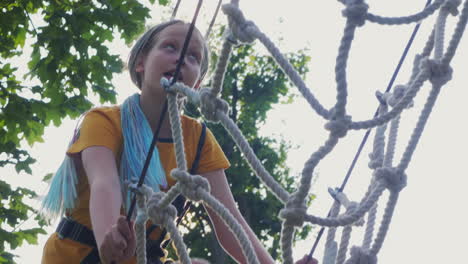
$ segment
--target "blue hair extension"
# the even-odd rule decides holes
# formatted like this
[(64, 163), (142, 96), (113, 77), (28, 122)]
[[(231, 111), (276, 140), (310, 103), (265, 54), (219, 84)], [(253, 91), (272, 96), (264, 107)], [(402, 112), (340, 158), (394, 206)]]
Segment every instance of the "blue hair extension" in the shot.
[[(134, 94), (125, 100), (121, 108), (121, 115), (122, 131), (124, 139), (124, 144), (122, 154), (120, 170), (120, 180), (123, 191), (125, 195), (125, 207), (127, 210), (131, 202), (131, 192), (126, 192), (125, 183), (129, 183), (138, 182), (139, 177), (143, 168), (146, 157), (153, 135), (152, 130), (140, 106), (140, 98), (138, 94)], [(155, 191), (160, 191), (160, 186), (167, 188), (167, 182), (165, 173), (160, 160), (158, 149), (154, 148), (153, 156), (150, 162), (146, 177), (144, 183)]]
[[(61, 165), (53, 177), (47, 194), (42, 202), (41, 211), (42, 215), (49, 219), (53, 219), (61, 215), (65, 212), (74, 208), (77, 196), (76, 187), (78, 180), (74, 162), (70, 156), (66, 155)], [(74, 142), (72, 141), (69, 146)]]

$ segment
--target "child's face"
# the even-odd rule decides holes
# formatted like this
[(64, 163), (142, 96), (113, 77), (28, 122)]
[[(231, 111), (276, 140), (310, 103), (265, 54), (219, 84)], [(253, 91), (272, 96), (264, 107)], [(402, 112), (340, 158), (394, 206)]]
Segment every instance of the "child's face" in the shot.
[[(162, 77), (171, 78), (175, 72), (177, 63), (189, 28), (188, 24), (177, 23), (166, 28), (159, 33), (152, 48), (140, 60), (137, 64), (136, 71), (142, 74), (142, 90), (146, 87), (151, 89), (160, 88), (160, 81)], [(203, 59), (203, 48), (204, 42), (200, 33), (194, 29), (181, 69), (178, 79), (181, 82), (190, 87), (194, 87), (196, 84), (200, 75), (201, 63)]]

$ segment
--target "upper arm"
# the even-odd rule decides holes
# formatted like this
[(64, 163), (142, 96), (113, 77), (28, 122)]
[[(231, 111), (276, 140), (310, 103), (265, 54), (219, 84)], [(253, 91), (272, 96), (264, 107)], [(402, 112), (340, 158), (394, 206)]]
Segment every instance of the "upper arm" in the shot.
[(203, 173), (202, 176), (207, 179), (210, 184), (211, 194), (232, 212), (237, 209), (230, 187), (225, 174), (224, 169), (219, 169), (214, 171)]
[(83, 150), (81, 154), (82, 163), (88, 179), (89, 185), (93, 186), (98, 183), (108, 184), (113, 187), (120, 186), (120, 183), (118, 175), (117, 166), (114, 155), (113, 151), (106, 147), (102, 146), (92, 146)]

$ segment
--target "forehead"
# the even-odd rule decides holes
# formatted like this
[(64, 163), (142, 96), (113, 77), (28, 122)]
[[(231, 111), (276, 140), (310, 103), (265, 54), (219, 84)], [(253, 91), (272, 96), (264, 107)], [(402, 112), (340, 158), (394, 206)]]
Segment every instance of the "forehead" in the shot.
[[(172, 25), (171, 25), (161, 31), (156, 41), (161, 42), (165, 40), (172, 39), (179, 40), (183, 42), (185, 39), (189, 30), (190, 24), (182, 23), (177, 23)], [(191, 37), (190, 41), (190, 45), (192, 46), (203, 47), (204, 43), (203, 39), (200, 32), (195, 28)]]

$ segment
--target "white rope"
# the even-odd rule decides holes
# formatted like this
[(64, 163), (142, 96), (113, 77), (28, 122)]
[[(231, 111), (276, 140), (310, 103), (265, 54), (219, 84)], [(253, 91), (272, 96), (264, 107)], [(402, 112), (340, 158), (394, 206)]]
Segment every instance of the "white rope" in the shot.
[[(221, 203), (211, 196), (209, 184), (202, 176), (188, 174), (176, 93), (183, 93), (191, 101), (200, 107), (201, 112), (208, 121), (221, 123), (232, 137), (255, 173), (269, 189), (285, 205), (278, 215), (282, 220), (281, 243), (283, 263), (293, 264), (292, 249), (295, 230), (307, 222), (329, 227), (323, 264), (377, 264), (377, 255), (383, 245), (401, 191), (406, 185), (407, 178), (406, 171), (440, 91), (451, 78), (452, 72), (450, 65), (466, 26), (468, 18), (468, 0), (464, 1), (462, 12), (458, 12), (459, 0), (437, 0), (422, 11), (405, 17), (382, 17), (368, 12), (369, 6), (362, 0), (339, 0), (346, 6), (342, 13), (346, 21), (336, 60), (335, 75), (337, 93), (335, 106), (327, 110), (311, 92), (297, 72), (268, 37), (251, 21), (247, 20), (240, 9), (238, 0), (232, 0), (230, 4), (223, 5), (222, 10), (228, 16), (229, 26), (212, 82), (213, 87), (195, 91), (179, 82), (169, 87), (167, 80), (161, 80), (168, 93), (169, 113), (176, 152), (177, 168), (170, 174), (179, 182), (166, 193), (154, 193), (147, 195), (148, 201), (146, 212), (144, 195), (139, 195), (137, 217), (138, 264), (144, 263), (144, 243), (142, 227), (148, 214), (152, 221), (165, 227), (173, 238), (182, 262), (191, 263), (181, 236), (174, 225), (175, 209), (171, 203), (180, 193), (191, 200), (203, 202), (219, 215), (234, 234), (248, 263), (260, 263), (246, 233), (236, 219)], [(225, 73), (232, 49), (239, 43), (250, 43), (258, 39), (263, 44), (317, 114), (327, 120), (325, 127), (330, 133), (327, 139), (309, 158), (304, 165), (298, 188), (291, 194), (275, 180), (260, 162), (237, 126), (229, 117), (229, 104), (220, 98)], [(397, 86), (392, 93), (378, 94), (381, 105), (378, 115), (373, 120), (353, 121), (346, 111), (348, 89), (346, 71), (349, 54), (356, 30), (368, 21), (386, 25), (393, 25), (420, 22), (436, 12), (439, 12), (436, 24), (421, 54), (416, 56), (411, 76), (407, 84)], [(329, 217), (321, 217), (308, 214), (306, 205), (314, 171), (319, 164), (347, 134), (348, 130), (369, 129), (377, 127), (369, 167), (374, 171), (368, 189), (359, 203), (350, 202), (344, 193), (335, 193), (336, 200)], [(414, 100), (426, 80), (432, 84), (432, 88), (401, 158), (397, 166), (393, 165), (400, 119), (404, 110), (412, 106)], [(352, 226), (361, 223), (367, 213), (367, 224), (361, 248), (356, 246), (348, 250)], [(377, 202), (386, 189), (390, 193), (378, 232), (373, 236), (377, 212)], [(446, 21), (449, 14), (460, 17), (445, 51), (444, 44)], [(338, 226), (344, 227), (339, 248), (334, 240)], [(347, 213), (338, 215), (340, 204), (347, 208)], [(390, 121), (390, 128), (386, 147), (385, 132)], [(428, 58), (434, 48), (434, 59)], [(349, 250), (351, 256), (345, 259)]]

